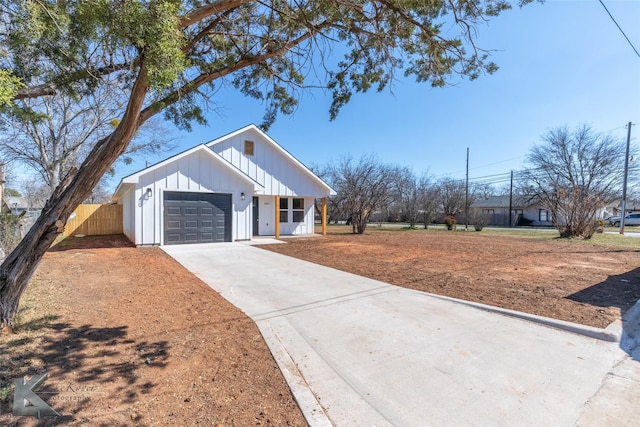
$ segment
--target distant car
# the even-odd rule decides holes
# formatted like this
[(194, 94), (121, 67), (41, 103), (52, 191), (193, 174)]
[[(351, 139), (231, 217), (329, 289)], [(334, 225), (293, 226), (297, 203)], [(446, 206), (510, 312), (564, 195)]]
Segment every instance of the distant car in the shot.
[[(633, 213), (625, 216), (625, 225), (640, 225), (640, 213)], [(616, 226), (620, 226), (621, 217), (619, 216), (615, 216), (608, 218), (607, 222), (611, 225)]]

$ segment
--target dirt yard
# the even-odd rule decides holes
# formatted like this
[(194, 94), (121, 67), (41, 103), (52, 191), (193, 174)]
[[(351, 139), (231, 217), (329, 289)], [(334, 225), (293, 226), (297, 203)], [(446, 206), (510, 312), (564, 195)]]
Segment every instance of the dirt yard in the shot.
[(635, 248), (612, 248), (579, 241), (565, 241), (549, 237), (544, 239), (488, 235), (484, 233), (410, 230), (384, 231), (368, 228), (364, 235), (352, 235), (347, 227), (330, 227), (328, 237), (287, 239), (286, 245), (264, 245), (266, 249), (404, 287), (597, 327), (606, 327), (640, 299), (640, 238)]
[[(66, 239), (46, 255), (23, 298), (15, 335), (0, 338), (0, 426), (56, 425), (227, 426), (301, 426), (306, 424), (279, 370), (253, 322), (156, 247), (134, 248), (122, 237)], [(551, 239), (501, 237), (480, 233), (369, 230), (363, 235), (351, 235), (346, 229), (331, 227), (329, 237), (287, 239), (287, 243), (264, 248), (406, 287), (599, 327), (606, 326), (640, 298), (640, 247), (615, 248)], [(12, 384), (15, 379), (46, 372), (50, 376), (37, 392), (63, 416), (38, 424), (37, 418), (12, 416)]]
[[(46, 254), (22, 301), (16, 334), (0, 338), (0, 426), (61, 425), (121, 426), (128, 425), (155, 426), (302, 426), (306, 423), (255, 324), (241, 312), (180, 266), (157, 247), (134, 248), (123, 238), (87, 238), (66, 240)], [(48, 372), (48, 379), (36, 390), (62, 417), (48, 418), (40, 425), (35, 417), (12, 417), (12, 386), (14, 379)]]

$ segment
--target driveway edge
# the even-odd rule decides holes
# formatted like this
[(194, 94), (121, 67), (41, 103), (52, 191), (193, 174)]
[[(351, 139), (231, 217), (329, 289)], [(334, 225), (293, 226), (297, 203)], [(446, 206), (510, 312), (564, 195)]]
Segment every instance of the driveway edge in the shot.
[(421, 292), (436, 298), (463, 304), (483, 310), (521, 319), (539, 324), (608, 342), (621, 342), (623, 333), (628, 333), (626, 327), (623, 332), (623, 322), (626, 324), (640, 321), (640, 301), (633, 307), (627, 311), (623, 317), (623, 321), (616, 321), (604, 329), (536, 315), (468, 301), (425, 292)]
[(277, 336), (272, 330), (268, 322), (258, 321), (256, 323), (278, 366), (291, 390), (292, 394), (308, 424), (313, 427), (331, 427), (333, 426), (311, 389), (289, 354)]

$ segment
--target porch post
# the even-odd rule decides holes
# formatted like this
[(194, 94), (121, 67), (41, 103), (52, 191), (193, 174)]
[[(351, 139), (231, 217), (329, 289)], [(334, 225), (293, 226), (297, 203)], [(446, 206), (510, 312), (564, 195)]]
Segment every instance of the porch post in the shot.
[(280, 196), (276, 194), (275, 199), (275, 238), (279, 238), (280, 236)]
[(327, 201), (326, 197), (323, 197), (322, 200), (322, 219), (321, 217), (322, 223), (322, 235), (326, 237), (327, 231), (327, 205), (326, 201)]

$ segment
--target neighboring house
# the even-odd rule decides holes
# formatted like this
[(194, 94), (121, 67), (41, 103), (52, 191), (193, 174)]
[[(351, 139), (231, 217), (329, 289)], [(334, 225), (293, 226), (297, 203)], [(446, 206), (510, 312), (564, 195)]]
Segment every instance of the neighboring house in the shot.
[(26, 199), (22, 197), (10, 196), (4, 196), (4, 205), (9, 209), (12, 214), (17, 215), (24, 211), (28, 210), (28, 205)]
[(28, 199), (24, 197), (12, 196), (4, 196), (4, 206), (8, 208), (13, 215), (19, 215), (23, 212), (25, 212), (25, 216), (38, 216), (41, 210), (42, 206), (36, 206), (32, 203), (30, 203)]
[[(336, 194), (334, 190), (273, 140), (254, 125), (250, 125), (210, 142), (199, 145), (122, 179), (114, 194), (114, 200), (123, 205), (123, 233), (136, 245), (158, 245), (246, 240), (258, 235), (289, 235), (310, 234), (314, 232), (314, 200), (321, 197), (326, 206), (326, 197)], [(326, 208), (322, 224), (326, 224)]]
[(553, 226), (552, 222), (551, 213), (534, 202), (528, 201), (521, 197), (514, 196), (511, 202), (511, 224), (509, 221), (509, 215), (510, 197), (507, 195), (503, 196), (492, 196), (486, 199), (474, 201), (470, 208), (479, 209), (483, 212), (491, 215), (490, 225), (503, 226), (513, 226), (522, 225), (523, 220), (531, 221), (530, 225), (539, 226)]
[(5, 196), (3, 202), (2, 211), (3, 213), (10, 212), (11, 214), (19, 216), (18, 229), (17, 233), (19, 233), (21, 238), (23, 238), (36, 221), (41, 212), (42, 206), (35, 206), (31, 203), (30, 203), (28, 198), (15, 196)]
[[(621, 200), (618, 200), (605, 206), (602, 216), (605, 219), (611, 216), (621, 216)], [(640, 200), (627, 200), (625, 204), (625, 209), (626, 213), (640, 213)]]

